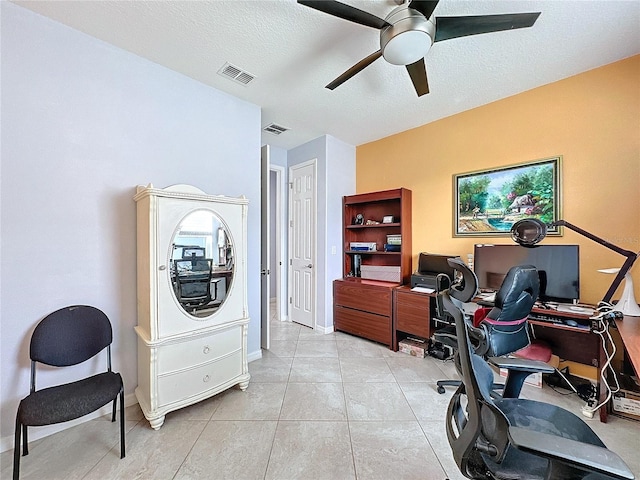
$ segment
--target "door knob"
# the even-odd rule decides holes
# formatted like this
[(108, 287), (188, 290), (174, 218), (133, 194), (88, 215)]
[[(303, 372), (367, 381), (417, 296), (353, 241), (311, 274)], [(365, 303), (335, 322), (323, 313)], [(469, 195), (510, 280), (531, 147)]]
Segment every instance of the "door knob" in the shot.
[(306, 268), (311, 268), (314, 266), (312, 264), (308, 264), (307, 266), (306, 264)]

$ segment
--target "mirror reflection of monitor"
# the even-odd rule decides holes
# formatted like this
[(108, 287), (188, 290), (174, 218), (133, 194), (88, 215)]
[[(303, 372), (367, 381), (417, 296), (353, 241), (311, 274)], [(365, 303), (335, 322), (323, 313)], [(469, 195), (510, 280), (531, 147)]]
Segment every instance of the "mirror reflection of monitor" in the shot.
[(195, 246), (197, 247), (183, 247), (182, 252), (182, 257), (183, 259), (187, 259), (195, 257), (204, 258), (205, 256), (205, 248), (203, 247), (199, 247)]

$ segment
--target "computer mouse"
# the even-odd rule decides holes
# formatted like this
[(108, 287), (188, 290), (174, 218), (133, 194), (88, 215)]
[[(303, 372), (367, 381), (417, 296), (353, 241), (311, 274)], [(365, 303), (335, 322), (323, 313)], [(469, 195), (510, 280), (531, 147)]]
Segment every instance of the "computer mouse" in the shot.
[(571, 319), (567, 319), (566, 321), (565, 319), (565, 324), (569, 326), (576, 327), (579, 325), (577, 321)]

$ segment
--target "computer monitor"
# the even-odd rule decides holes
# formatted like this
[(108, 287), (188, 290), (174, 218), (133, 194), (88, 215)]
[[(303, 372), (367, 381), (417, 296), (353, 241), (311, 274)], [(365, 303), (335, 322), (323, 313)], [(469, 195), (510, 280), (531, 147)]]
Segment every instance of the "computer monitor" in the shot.
[(540, 281), (540, 287), (539, 300), (544, 301), (552, 301), (564, 303), (571, 303), (579, 300), (579, 245), (540, 245), (534, 248), (527, 248), (516, 245), (510, 245), (476, 244), (474, 248), (474, 270), (478, 279), (480, 291), (495, 291), (499, 289), (506, 274), (511, 267), (517, 265), (534, 265), (538, 270)]

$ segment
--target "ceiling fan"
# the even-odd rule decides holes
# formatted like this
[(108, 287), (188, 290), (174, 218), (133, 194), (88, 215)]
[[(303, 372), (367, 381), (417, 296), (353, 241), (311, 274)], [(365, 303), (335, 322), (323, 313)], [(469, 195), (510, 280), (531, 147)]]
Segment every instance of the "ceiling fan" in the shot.
[(440, 0), (430, 1), (411, 0), (397, 7), (384, 19), (349, 5), (336, 1), (312, 0), (298, 0), (298, 3), (343, 19), (380, 30), (380, 49), (365, 58), (350, 68), (325, 87), (333, 90), (381, 57), (391, 64), (405, 66), (418, 96), (429, 94), (429, 89), (424, 58), (433, 43), (454, 38), (492, 32), (531, 27), (542, 12), (470, 16), (431, 17)]

